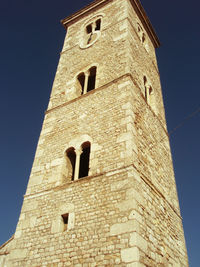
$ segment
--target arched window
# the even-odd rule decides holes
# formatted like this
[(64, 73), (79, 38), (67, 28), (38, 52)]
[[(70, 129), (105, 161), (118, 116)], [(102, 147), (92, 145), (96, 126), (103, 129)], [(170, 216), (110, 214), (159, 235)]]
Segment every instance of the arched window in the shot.
[(81, 94), (85, 93), (84, 92), (85, 80), (85, 74), (84, 73), (80, 73), (77, 78), (79, 83), (81, 87)]
[(89, 164), (90, 158), (91, 144), (89, 141), (82, 143), (81, 147), (77, 148), (71, 147), (66, 150), (65, 155), (65, 163), (62, 168), (62, 172), (61, 174), (64, 179), (68, 181), (74, 181), (84, 177), (88, 176), (89, 172)]
[(81, 87), (77, 89), (81, 91), (81, 95), (85, 94), (90, 91), (94, 89), (95, 89), (96, 83), (96, 76), (97, 68), (95, 65), (88, 70), (84, 72), (82, 72), (77, 76), (78, 86)]
[(100, 31), (101, 27), (101, 19), (98, 19), (96, 22), (95, 32), (96, 31)]
[(75, 169), (76, 157), (75, 149), (72, 147), (68, 149), (67, 149), (66, 153), (67, 159), (68, 177), (70, 177), (71, 180), (74, 180)]
[(88, 47), (90, 46), (99, 38), (100, 34), (102, 21), (101, 18), (97, 18), (99, 19), (93, 19), (90, 23), (85, 26), (84, 33), (84, 43), (83, 47)]
[(80, 157), (80, 161), (79, 176), (78, 178), (80, 178), (88, 176), (89, 170), (90, 151), (91, 146), (90, 142), (86, 142), (84, 143), (83, 143), (81, 147), (82, 149), (82, 153)]
[(95, 89), (96, 77), (96, 67), (93, 67), (89, 69), (89, 75), (88, 79), (87, 92), (91, 91), (91, 90)]

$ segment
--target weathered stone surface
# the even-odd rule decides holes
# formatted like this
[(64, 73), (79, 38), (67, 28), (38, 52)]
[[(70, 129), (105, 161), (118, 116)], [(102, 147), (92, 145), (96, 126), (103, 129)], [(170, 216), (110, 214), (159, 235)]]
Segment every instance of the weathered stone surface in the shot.
[(130, 246), (134, 246), (132, 247), (136, 246), (141, 250), (146, 253), (148, 253), (148, 242), (141, 236), (136, 232), (132, 233), (131, 232), (130, 239), (130, 243), (129, 241)]
[(124, 223), (120, 223), (112, 225), (110, 231), (110, 235), (119, 235), (125, 233), (133, 232), (139, 229), (139, 225), (137, 221), (136, 220), (134, 221), (135, 220), (132, 220), (128, 221)]
[[(154, 48), (158, 45), (157, 36), (151, 31), (146, 16), (138, 7), (138, 0), (98, 0), (88, 7), (70, 18), (67, 33), (54, 82), (48, 108), (45, 117), (28, 185), (14, 239), (0, 248), (0, 266), (7, 267), (60, 267), (71, 266), (80, 267), (109, 266), (132, 267), (158, 266), (187, 267), (188, 263), (177, 195), (165, 118), (160, 81)], [(86, 142), (90, 143), (89, 171), (87, 176), (78, 179), (79, 172), (78, 161), (84, 149), (82, 145)], [(87, 92), (87, 76), (92, 67), (96, 68), (95, 89)], [(95, 30), (94, 26), (98, 19), (101, 19), (101, 30)], [(84, 87), (78, 79), (84, 72)], [(66, 153), (70, 152), (75, 155), (75, 160)], [(91, 29), (86, 28), (91, 25)]]
[(122, 261), (126, 263), (133, 262), (139, 262), (139, 249), (137, 247), (133, 247), (133, 248), (122, 249), (121, 251), (121, 255)]

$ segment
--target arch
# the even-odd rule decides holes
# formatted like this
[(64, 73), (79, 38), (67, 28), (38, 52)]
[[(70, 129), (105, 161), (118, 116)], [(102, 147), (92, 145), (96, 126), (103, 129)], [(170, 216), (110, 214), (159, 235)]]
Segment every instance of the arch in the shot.
[(68, 177), (72, 180), (74, 180), (75, 169), (76, 157), (75, 148), (73, 147), (71, 147), (66, 150), (67, 165), (68, 173)]
[(82, 152), (80, 158), (79, 178), (78, 176), (79, 180), (81, 178), (88, 176), (89, 172), (89, 166), (90, 156), (91, 144), (88, 140), (87, 142), (84, 142), (81, 146)]

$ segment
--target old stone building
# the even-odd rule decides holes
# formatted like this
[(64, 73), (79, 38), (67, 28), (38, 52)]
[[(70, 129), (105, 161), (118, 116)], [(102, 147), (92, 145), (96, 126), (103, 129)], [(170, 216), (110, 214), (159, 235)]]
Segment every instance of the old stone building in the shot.
[(188, 263), (181, 217), (180, 213), (164, 111), (160, 81), (154, 48), (159, 47), (159, 41), (141, 5), (139, 0), (97, 0), (62, 21), (67, 33), (54, 82), (40, 137), (18, 224), (14, 236), (0, 248), (0, 266), (9, 267), (61, 267), (65, 266), (86, 267), (102, 266), (141, 267), (187, 267)]

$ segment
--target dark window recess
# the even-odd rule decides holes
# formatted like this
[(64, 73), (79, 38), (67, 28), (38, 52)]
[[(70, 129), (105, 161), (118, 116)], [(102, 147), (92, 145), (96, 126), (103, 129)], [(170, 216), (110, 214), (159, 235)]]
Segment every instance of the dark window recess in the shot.
[(86, 142), (82, 144), (82, 149), (83, 151), (80, 158), (80, 162), (79, 177), (80, 178), (88, 176), (89, 171), (89, 167), (90, 153), (90, 142)]
[(145, 93), (145, 99), (147, 100), (148, 95), (147, 94), (147, 86), (146, 88), (147, 79), (145, 75), (143, 78), (144, 79), (144, 83)]
[(145, 36), (145, 34), (143, 32), (142, 39), (142, 43), (144, 43), (146, 39)]
[(91, 24), (87, 26), (86, 25), (86, 30), (87, 34), (93, 33), (92, 32), (92, 24)]
[(84, 73), (80, 73), (78, 76), (78, 80), (81, 86), (82, 91), (81, 94), (83, 94), (84, 88), (85, 78), (85, 74)]
[(95, 30), (98, 31), (100, 31), (101, 27), (101, 19), (98, 19), (96, 22), (96, 26)]
[(145, 86), (145, 99), (147, 102), (148, 97), (147, 88)]
[(75, 150), (72, 146), (72, 148), (69, 148), (66, 153), (69, 160), (70, 160), (71, 166), (71, 180), (74, 180), (75, 164), (76, 160), (76, 155)]
[(67, 230), (68, 225), (68, 221), (69, 215), (68, 213), (64, 214), (63, 213), (62, 217), (64, 225), (64, 231)]
[(91, 90), (95, 89), (96, 77), (96, 67), (92, 67), (89, 71), (90, 74), (89, 75), (88, 81), (87, 92), (91, 91)]

